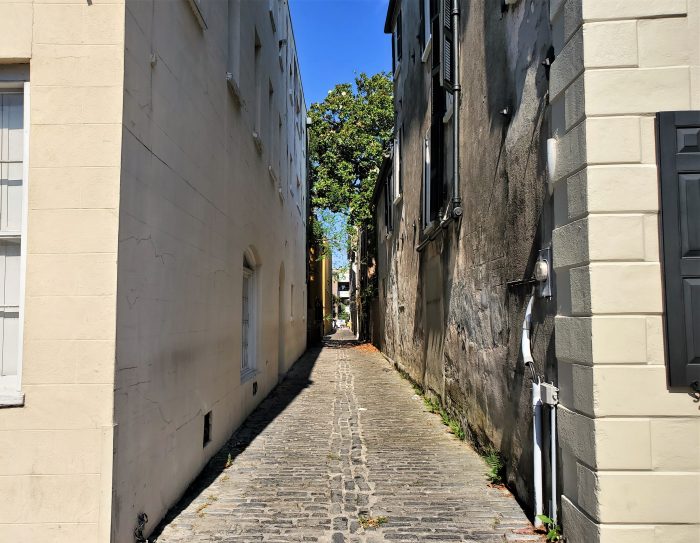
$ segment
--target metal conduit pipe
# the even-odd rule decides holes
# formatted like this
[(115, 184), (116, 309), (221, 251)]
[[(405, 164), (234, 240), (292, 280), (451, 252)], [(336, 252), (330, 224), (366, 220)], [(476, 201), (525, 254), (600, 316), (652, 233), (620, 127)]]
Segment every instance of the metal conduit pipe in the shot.
[(541, 382), (535, 371), (530, 342), (531, 331), (532, 311), (534, 300), (534, 293), (530, 298), (527, 305), (522, 327), (521, 350), (525, 366), (531, 370), (532, 379), (533, 436), (533, 469), (535, 509), (534, 514), (534, 524), (537, 529), (543, 527), (543, 523), (538, 517), (543, 514), (542, 463), (542, 406), (540, 386)]
[(459, 21), (460, 17), (459, 0), (452, 0), (452, 13), (453, 45), (453, 75), (454, 79), (453, 94), (453, 185), (452, 212), (452, 216), (456, 218), (460, 217), (463, 211), (461, 206), (459, 164), (459, 117), (461, 86), (460, 81), (460, 56)]

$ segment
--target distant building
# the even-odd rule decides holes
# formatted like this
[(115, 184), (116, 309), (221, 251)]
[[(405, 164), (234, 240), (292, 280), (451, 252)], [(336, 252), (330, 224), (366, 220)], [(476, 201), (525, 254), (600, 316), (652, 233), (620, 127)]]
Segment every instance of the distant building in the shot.
[(55, 543), (74, 541), (132, 543), (139, 513), (148, 514), (147, 536), (212, 456), (304, 351), (306, 343), (306, 111), (287, 0), (261, 2), (192, 0), (55, 3), (31, 0), (0, 3), (0, 184), (0, 252), (3, 301), (0, 388), (0, 510), (0, 541)]
[[(379, 175), (376, 196), (377, 311), (371, 312), (380, 332), (373, 338), (382, 351), (457, 418), (478, 445), (497, 448), (505, 457), (507, 480), (523, 500), (559, 518), (570, 543), (638, 541), (700, 541), (700, 412), (696, 401), (700, 392), (700, 271), (696, 262), (700, 249), (700, 78), (700, 3), (680, 1), (520, 0), (497, 2), (390, 0), (385, 29), (393, 38), (396, 123), (392, 156)], [(544, 489), (536, 491), (531, 372), (558, 387), (558, 431), (551, 432), (548, 405), (544, 405)], [(550, 470), (548, 439), (555, 433), (558, 468)], [(532, 342), (522, 338), (530, 321)], [(543, 401), (557, 402), (551, 393)]]
[(308, 315), (308, 344), (317, 344), (327, 335), (332, 332), (333, 295), (332, 288), (333, 277), (332, 266), (332, 254), (327, 241), (322, 244), (312, 242), (309, 248), (309, 267), (308, 286), (309, 290), (307, 311)]

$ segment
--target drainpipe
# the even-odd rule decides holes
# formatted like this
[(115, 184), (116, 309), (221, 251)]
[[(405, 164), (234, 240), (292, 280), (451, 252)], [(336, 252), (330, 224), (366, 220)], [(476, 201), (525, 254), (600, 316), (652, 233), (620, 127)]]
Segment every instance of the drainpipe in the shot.
[(461, 88), (460, 79), (460, 56), (459, 21), (460, 17), (459, 4), (459, 0), (452, 0), (452, 21), (454, 54), (453, 63), (454, 68), (453, 107), (453, 184), (452, 213), (453, 217), (458, 218), (463, 214), (461, 204), (459, 176), (459, 117)]
[(537, 517), (543, 514), (542, 478), (542, 403), (540, 387), (541, 383), (535, 372), (534, 363), (531, 351), (530, 340), (532, 313), (534, 294), (530, 298), (526, 310), (522, 328), (521, 348), (524, 364), (530, 369), (532, 376), (532, 396), (533, 418), (533, 469), (535, 509), (534, 516), (534, 524), (536, 528), (542, 528), (544, 523)]

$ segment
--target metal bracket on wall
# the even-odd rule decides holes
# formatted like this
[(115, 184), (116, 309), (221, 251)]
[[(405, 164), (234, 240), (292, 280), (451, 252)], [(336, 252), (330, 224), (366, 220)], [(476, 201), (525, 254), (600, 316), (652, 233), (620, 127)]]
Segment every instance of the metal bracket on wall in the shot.
[(536, 272), (535, 276), (537, 281), (537, 288), (536, 293), (539, 298), (552, 298), (552, 276), (551, 272), (552, 266), (552, 253), (551, 246), (547, 246), (539, 251), (539, 255), (536, 264)]

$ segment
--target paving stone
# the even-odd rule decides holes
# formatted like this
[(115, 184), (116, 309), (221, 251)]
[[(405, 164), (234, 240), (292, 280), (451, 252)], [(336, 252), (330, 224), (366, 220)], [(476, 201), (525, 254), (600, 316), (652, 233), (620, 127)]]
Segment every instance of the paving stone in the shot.
[[(326, 343), (322, 349), (310, 350), (297, 362), (288, 375), (216, 455), (182, 499), (153, 534), (159, 543), (315, 541), (321, 543), (369, 543), (410, 541), (525, 542), (544, 538), (522, 534), (532, 526), (510, 493), (487, 487), (483, 460), (467, 445), (448, 433), (438, 417), (426, 411), (409, 384), (398, 375), (381, 354), (355, 345), (344, 331)], [(375, 528), (362, 528), (360, 517), (386, 517), (385, 523)]]

